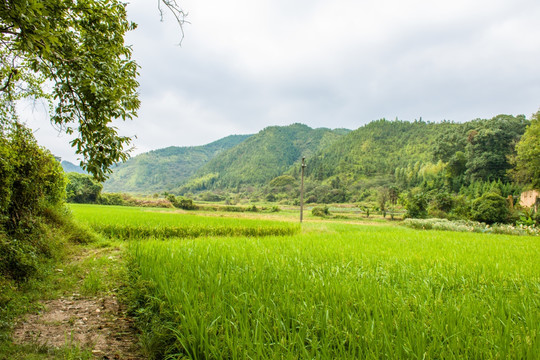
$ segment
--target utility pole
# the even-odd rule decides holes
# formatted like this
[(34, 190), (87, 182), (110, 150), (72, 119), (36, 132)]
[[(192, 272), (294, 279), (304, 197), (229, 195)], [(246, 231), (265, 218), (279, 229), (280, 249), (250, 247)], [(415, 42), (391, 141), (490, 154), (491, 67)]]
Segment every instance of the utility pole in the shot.
[(305, 157), (302, 157), (301, 172), (301, 181), (300, 208), (300, 220), (301, 224), (303, 220), (303, 215), (304, 195), (304, 173), (306, 165), (305, 162)]

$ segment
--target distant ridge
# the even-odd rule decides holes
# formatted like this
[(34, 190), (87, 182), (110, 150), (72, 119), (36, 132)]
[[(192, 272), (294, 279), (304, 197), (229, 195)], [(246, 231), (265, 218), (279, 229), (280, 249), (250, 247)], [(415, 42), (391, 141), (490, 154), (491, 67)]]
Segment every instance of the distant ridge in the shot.
[(322, 149), (332, 145), (336, 141), (350, 131), (346, 129), (335, 129), (321, 128), (313, 129), (306, 125), (297, 123), (287, 126), (274, 126), (268, 127), (259, 132), (237, 146), (225, 151), (214, 158), (198, 170), (195, 176), (177, 191), (181, 193), (198, 191), (217, 188), (222, 189), (250, 185), (263, 185), (286, 172), (304, 156), (311, 157)]
[(68, 161), (64, 160), (62, 162), (61, 160), (61, 165), (64, 171), (64, 172), (68, 173), (69, 172), (74, 172), (83, 174), (87, 174), (87, 172), (79, 166), (72, 163)]
[(104, 184), (104, 192), (123, 192), (147, 194), (169, 191), (181, 185), (199, 169), (218, 154), (235, 146), (248, 139), (251, 135), (231, 135), (203, 146), (179, 147), (173, 146), (140, 154), (113, 168), (113, 172), (110, 177)]
[[(340, 200), (366, 197), (367, 189), (394, 186), (405, 189), (420, 185), (433, 186), (435, 180), (459, 192), (459, 186), (476, 181), (507, 181), (510, 167), (509, 157), (529, 122), (523, 115), (514, 116), (502, 114), (489, 119), (476, 119), (465, 123), (387, 120), (383, 119), (371, 122), (353, 131), (345, 129), (312, 128), (298, 123), (287, 126), (270, 126), (251, 136), (230, 136), (207, 145), (196, 147), (171, 147), (139, 155), (115, 168), (110, 180), (105, 183), (105, 191), (140, 193), (148, 194), (165, 191), (177, 194), (195, 194), (206, 191), (245, 193), (259, 192), (266, 197), (273, 180), (286, 174), (285, 182), (298, 180), (301, 156), (306, 156), (306, 193), (323, 200), (331, 192), (341, 192)], [(453, 174), (452, 182), (443, 176)]]

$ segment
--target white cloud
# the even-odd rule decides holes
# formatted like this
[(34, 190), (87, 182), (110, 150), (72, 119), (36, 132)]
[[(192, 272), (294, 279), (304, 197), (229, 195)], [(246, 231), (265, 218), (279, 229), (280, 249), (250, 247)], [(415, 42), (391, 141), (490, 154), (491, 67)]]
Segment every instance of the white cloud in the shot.
[(140, 27), (127, 38), (141, 67), (140, 88), (142, 104), (138, 120), (121, 125), (122, 133), (137, 134), (136, 147), (142, 151), (173, 145), (192, 145), (205, 143), (233, 133), (252, 133), (270, 125), (300, 122), (315, 126), (355, 128), (380, 117), (410, 119), (421, 117), (437, 122), (444, 119), (462, 121), (504, 113), (529, 115), (540, 108), (540, 22), (540, 3), (536, 0), (456, 0), (452, 1), (414, 0), (404, 1), (392, 0), (366, 1), (344, 0), (257, 0), (188, 0), (179, 2), (189, 14), (182, 47), (176, 45), (180, 39), (179, 29), (173, 18), (166, 14), (165, 22), (160, 22), (156, 2), (136, 0), (127, 6), (131, 17)]

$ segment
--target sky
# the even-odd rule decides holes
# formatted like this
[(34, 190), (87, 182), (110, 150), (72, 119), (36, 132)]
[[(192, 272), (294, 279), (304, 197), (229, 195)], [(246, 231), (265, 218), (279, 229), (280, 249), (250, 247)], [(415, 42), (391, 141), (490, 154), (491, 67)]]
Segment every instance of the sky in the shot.
[[(141, 102), (137, 120), (117, 124), (121, 135), (136, 136), (132, 155), (164, 147), (202, 145), (232, 134), (251, 134), (273, 125), (287, 125), (298, 122), (317, 127), (356, 129), (374, 120), (387, 119), (463, 122), (478, 118), (490, 118), (498, 114), (525, 114), (528, 118), (540, 108), (540, 0), (252, 0), (178, 0), (180, 7), (188, 13), (182, 43), (180, 28), (169, 13), (161, 22), (156, 0), (132, 0), (127, 7), (129, 18), (138, 24), (138, 28), (127, 36), (126, 43), (133, 46), (134, 57), (140, 66), (139, 90)], [(77, 158), (69, 145), (70, 137), (58, 133), (48, 122), (45, 114), (35, 109), (25, 118), (40, 143), (65, 160), (76, 162)]]

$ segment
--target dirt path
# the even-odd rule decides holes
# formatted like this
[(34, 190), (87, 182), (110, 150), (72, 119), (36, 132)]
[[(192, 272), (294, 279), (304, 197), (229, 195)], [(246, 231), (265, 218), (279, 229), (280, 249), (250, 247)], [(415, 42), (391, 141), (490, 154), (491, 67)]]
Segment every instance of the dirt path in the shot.
[(49, 347), (58, 348), (66, 346), (78, 346), (85, 349), (90, 349), (95, 358), (102, 359), (130, 359), (134, 360), (143, 359), (139, 352), (136, 334), (131, 322), (119, 304), (115, 296), (110, 296), (99, 298), (85, 298), (75, 296), (68, 298), (62, 298), (43, 302), (44, 310), (37, 314), (29, 314), (16, 327), (13, 334), (14, 342), (20, 344), (36, 344)]
[(45, 282), (46, 288), (42, 294), (43, 298), (39, 303), (40, 311), (28, 313), (17, 322), (12, 334), (14, 344), (26, 346), (30, 349), (40, 349), (39, 353), (52, 354), (61, 354), (65, 351), (76, 350), (84, 353), (83, 358), (131, 360), (146, 359), (141, 354), (137, 333), (132, 320), (127, 314), (125, 308), (117, 298), (118, 290), (125, 281), (123, 258), (124, 251), (120, 246), (106, 242), (86, 245), (72, 248), (66, 258)]

